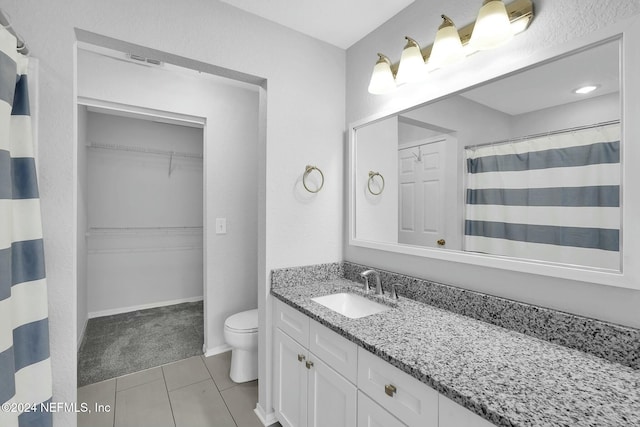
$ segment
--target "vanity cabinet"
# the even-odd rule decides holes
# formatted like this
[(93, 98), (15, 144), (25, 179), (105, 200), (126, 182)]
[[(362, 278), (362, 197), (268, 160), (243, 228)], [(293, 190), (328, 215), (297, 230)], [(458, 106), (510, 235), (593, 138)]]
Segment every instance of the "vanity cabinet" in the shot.
[(285, 427), (491, 427), (491, 423), (442, 395), (418, 380), (332, 331), (293, 308), (275, 299), (274, 306), (274, 407), (277, 419)]
[[(279, 302), (275, 306), (274, 359), (274, 405), (277, 418), (284, 427), (321, 427), (325, 426), (352, 427), (356, 425), (357, 387), (334, 368), (345, 372), (356, 364), (356, 346), (333, 332), (313, 321), (303, 314)], [(302, 343), (287, 334), (286, 330), (292, 332)], [(321, 356), (315, 354), (314, 350), (318, 352)], [(331, 368), (324, 360), (331, 364)], [(311, 351), (308, 347), (310, 342)]]

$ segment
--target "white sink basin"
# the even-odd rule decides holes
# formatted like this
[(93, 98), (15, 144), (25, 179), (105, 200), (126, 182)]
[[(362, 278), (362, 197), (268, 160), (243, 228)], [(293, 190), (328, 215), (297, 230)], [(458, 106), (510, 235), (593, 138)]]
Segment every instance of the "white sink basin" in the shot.
[(392, 308), (356, 294), (348, 293), (338, 293), (319, 297), (312, 298), (312, 300), (338, 313), (350, 318), (359, 318), (382, 312)]

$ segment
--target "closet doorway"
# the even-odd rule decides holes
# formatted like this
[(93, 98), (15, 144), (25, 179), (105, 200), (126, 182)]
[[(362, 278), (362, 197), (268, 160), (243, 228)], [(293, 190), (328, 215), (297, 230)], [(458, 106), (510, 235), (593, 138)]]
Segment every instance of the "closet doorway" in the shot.
[(203, 175), (204, 119), (93, 100), (79, 99), (79, 150), (84, 150), (84, 188), (86, 212), (86, 272), (88, 316), (87, 330), (79, 352), (78, 379), (79, 386), (202, 354), (204, 339), (203, 293), (204, 289), (203, 242), (204, 182)]
[[(224, 338), (224, 321), (231, 315), (258, 306), (259, 252), (264, 235), (259, 232), (264, 187), (266, 138), (266, 92), (263, 79), (144, 47), (80, 31), (76, 59), (77, 150), (76, 160), (77, 290), (77, 333), (79, 353), (79, 385), (95, 382), (86, 380), (83, 351), (88, 341), (115, 340), (113, 348), (94, 352), (103, 366), (120, 375), (112, 366), (127, 358), (134, 364), (152, 357), (154, 363), (138, 366), (138, 370), (186, 357), (166, 343), (178, 321), (168, 324), (157, 340), (120, 335), (118, 330), (135, 328), (139, 318), (126, 318), (127, 313), (138, 313), (186, 304), (201, 304), (201, 318), (186, 320), (204, 339), (198, 337), (198, 354), (208, 357), (228, 353), (230, 349)], [(155, 131), (154, 144), (143, 143), (130, 135), (144, 128)], [(122, 324), (101, 327), (95, 335), (92, 328), (99, 321), (125, 314)], [(151, 345), (149, 351), (134, 351), (143, 340)], [(176, 265), (180, 259), (193, 263), (190, 269)], [(113, 258), (110, 270), (97, 259)], [(103, 140), (93, 136), (94, 129), (102, 129)], [(197, 165), (202, 163), (200, 181), (196, 184)], [(138, 204), (148, 207), (141, 213), (132, 207)], [(191, 185), (179, 186), (188, 177), (192, 177)], [(170, 197), (158, 202), (152, 195)], [(200, 257), (190, 257), (201, 247)], [(169, 142), (157, 142), (174, 134)], [(191, 332), (182, 332), (180, 338), (188, 336)], [(177, 286), (189, 282), (191, 287)], [(191, 208), (200, 202), (201, 208)]]

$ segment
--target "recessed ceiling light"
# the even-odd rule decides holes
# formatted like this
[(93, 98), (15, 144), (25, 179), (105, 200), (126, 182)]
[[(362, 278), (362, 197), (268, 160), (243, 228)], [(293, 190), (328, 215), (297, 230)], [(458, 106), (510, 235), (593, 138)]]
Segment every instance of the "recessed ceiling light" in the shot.
[(577, 94), (587, 94), (592, 92), (599, 88), (599, 85), (588, 85), (575, 89), (573, 92)]

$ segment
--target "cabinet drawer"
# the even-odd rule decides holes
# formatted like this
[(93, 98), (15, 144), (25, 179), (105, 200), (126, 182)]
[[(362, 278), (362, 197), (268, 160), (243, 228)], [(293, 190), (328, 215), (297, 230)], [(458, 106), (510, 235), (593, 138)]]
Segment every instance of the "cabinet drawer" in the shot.
[(309, 317), (293, 308), (280, 301), (275, 298), (274, 313), (274, 326), (279, 328), (305, 347), (308, 348), (309, 344)]
[(358, 348), (358, 388), (410, 427), (438, 427), (438, 393), (429, 387), (374, 355), (361, 348)]
[(357, 427), (406, 427), (405, 425), (376, 403), (360, 391), (358, 393), (358, 420)]
[(354, 384), (357, 382), (357, 345), (315, 321), (311, 319), (310, 324), (310, 336), (309, 349), (313, 353), (327, 364)]

